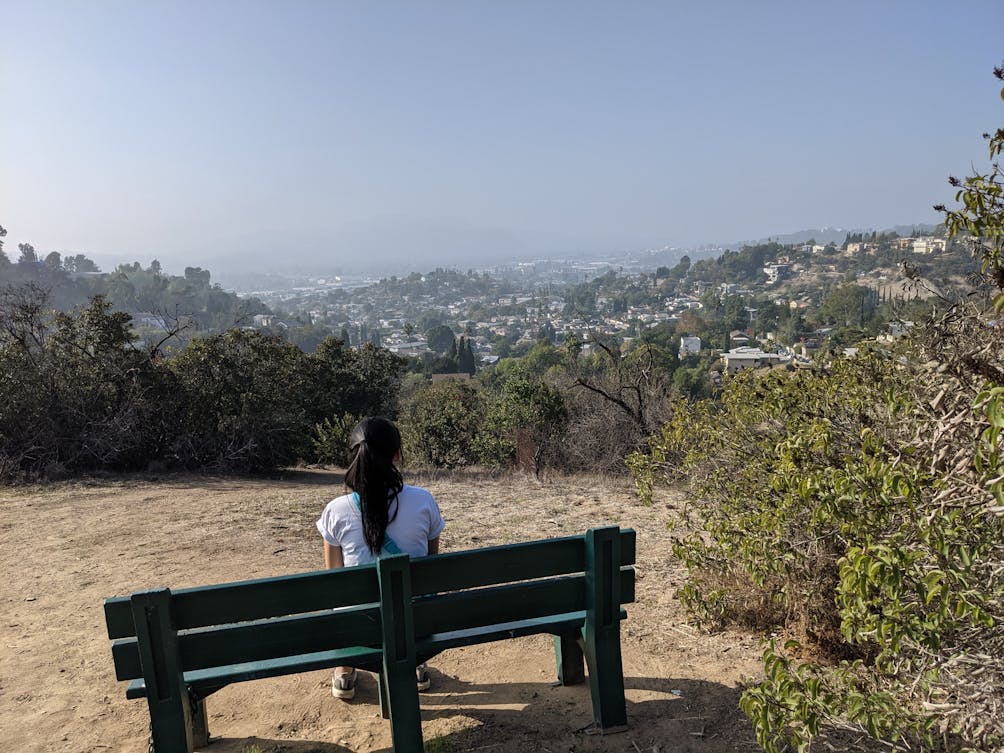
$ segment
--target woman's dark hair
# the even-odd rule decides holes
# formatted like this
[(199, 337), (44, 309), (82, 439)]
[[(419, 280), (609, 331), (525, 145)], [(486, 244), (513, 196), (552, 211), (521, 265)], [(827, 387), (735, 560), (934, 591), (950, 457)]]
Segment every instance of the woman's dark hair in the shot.
[(351, 432), (349, 441), (354, 457), (346, 472), (345, 484), (359, 495), (364, 537), (368, 548), (375, 554), (381, 551), (387, 526), (393, 518), (390, 514), (390, 508), (403, 488), (403, 481), (400, 473), (394, 464), (394, 459), (401, 448), (400, 432), (392, 422), (382, 417), (370, 417), (359, 422)]

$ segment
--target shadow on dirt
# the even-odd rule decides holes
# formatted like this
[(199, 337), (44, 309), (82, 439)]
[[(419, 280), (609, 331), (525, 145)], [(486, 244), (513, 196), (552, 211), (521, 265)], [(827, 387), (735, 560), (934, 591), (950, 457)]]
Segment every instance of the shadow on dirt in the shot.
[[(549, 683), (477, 684), (442, 675), (434, 685), (436, 693), (422, 699), (423, 721), (443, 716), (463, 716), (474, 721), (468, 728), (438, 736), (427, 734), (426, 749), (437, 751), (487, 750), (504, 738), (503, 750), (544, 750), (583, 753), (605, 751), (648, 752), (654, 749), (665, 753), (687, 751), (758, 751), (752, 728), (738, 706), (741, 690), (716, 683), (689, 679), (625, 677), (628, 729), (618, 734), (596, 735), (592, 728), (592, 709), (588, 684), (565, 687)], [(545, 731), (534, 725), (549, 724)]]
[(198, 748), (197, 751), (208, 753), (248, 753), (252, 751), (256, 753), (352, 753), (351, 749), (334, 743), (309, 741), (277, 740), (254, 737), (248, 738), (220, 738), (212, 737), (208, 747)]
[[(432, 670), (434, 691), (421, 695), (422, 718), (425, 729), (425, 748), (428, 753), (457, 753), (483, 750), (489, 753), (512, 753), (516, 751), (548, 751), (552, 753), (639, 753), (722, 753), (759, 751), (749, 722), (737, 707), (741, 690), (712, 682), (669, 678), (625, 677), (628, 728), (621, 733), (601, 735), (592, 732), (592, 710), (588, 685), (562, 686), (550, 683), (513, 683), (483, 684), (468, 682)], [(348, 749), (332, 742), (259, 739), (214, 738), (204, 753), (243, 753), (256, 744), (262, 753), (343, 753)], [(375, 689), (362, 684), (355, 703), (375, 704)], [(391, 747), (382, 747), (376, 753), (390, 753)], [(434, 733), (455, 726), (457, 731)]]

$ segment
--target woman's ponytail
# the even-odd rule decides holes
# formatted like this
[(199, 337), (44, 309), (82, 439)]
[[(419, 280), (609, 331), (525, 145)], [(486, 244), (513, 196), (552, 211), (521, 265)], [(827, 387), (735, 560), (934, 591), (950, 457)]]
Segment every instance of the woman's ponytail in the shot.
[(389, 420), (377, 416), (365, 419), (355, 426), (350, 436), (350, 444), (355, 455), (346, 472), (345, 484), (359, 495), (364, 538), (371, 553), (378, 554), (382, 549), (387, 526), (393, 518), (390, 514), (390, 508), (403, 488), (403, 480), (394, 462), (401, 448), (400, 434), (396, 426)]

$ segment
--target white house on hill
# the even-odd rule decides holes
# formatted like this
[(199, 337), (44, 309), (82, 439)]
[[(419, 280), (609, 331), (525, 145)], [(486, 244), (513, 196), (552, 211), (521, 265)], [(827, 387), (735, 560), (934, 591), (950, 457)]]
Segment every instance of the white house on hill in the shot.
[(732, 349), (722, 354), (727, 374), (733, 374), (745, 369), (776, 365), (784, 361), (784, 357), (776, 353), (767, 353), (756, 347), (747, 347), (743, 346)]
[(678, 354), (681, 359), (691, 355), (696, 355), (700, 354), (702, 346), (701, 338), (694, 336), (683, 336), (680, 341), (679, 352)]

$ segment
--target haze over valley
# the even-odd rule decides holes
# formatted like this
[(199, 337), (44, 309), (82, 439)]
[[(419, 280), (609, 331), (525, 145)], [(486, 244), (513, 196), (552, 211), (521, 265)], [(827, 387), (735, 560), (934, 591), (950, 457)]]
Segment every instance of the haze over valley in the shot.
[(41, 254), (86, 255), (107, 272), (119, 264), (157, 260), (174, 275), (191, 266), (212, 270), (218, 281), (235, 272), (394, 275), (443, 267), (484, 268), (536, 259), (620, 258), (667, 246), (695, 257), (805, 228), (887, 229), (896, 223), (937, 223), (932, 205), (952, 197), (945, 178), (971, 163), (974, 123), (993, 122), (992, 90), (984, 72), (995, 65), (1004, 7), (992, 0), (965, 3), (951, 13), (935, 2), (812, 6), (720, 2), (684, 9), (661, 3), (512, 5), (399, 4), (110, 4), (96, 7), (57, 1), (5, 5), (0, 70), (6, 116), (0, 124), (5, 166), (0, 175), (0, 222), (9, 232), (8, 249), (30, 242)]

